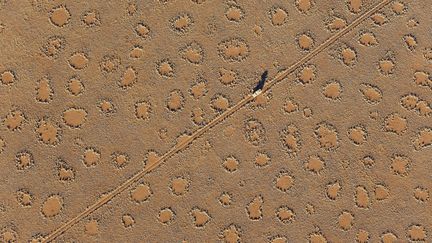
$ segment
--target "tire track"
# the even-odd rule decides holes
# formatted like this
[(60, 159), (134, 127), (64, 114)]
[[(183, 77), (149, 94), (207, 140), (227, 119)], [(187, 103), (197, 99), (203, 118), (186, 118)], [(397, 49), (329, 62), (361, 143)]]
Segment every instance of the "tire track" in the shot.
[(264, 93), (276, 84), (281, 81), (300, 67), (309, 61), (343, 36), (349, 32), (373, 14), (394, 0), (384, 0), (365, 12), (344, 28), (330, 37), (316, 48), (300, 59), (288, 68), (277, 73), (275, 77), (270, 80), (264, 85), (263, 89), (247, 96), (211, 121), (206, 125), (195, 131), (191, 136), (172, 147), (172, 148), (157, 160), (151, 164), (147, 164), (144, 169), (137, 173), (132, 177), (114, 189), (108, 194), (103, 196), (97, 201), (82, 212), (46, 236), (42, 242), (50, 242), (65, 232), (73, 226), (105, 204), (122, 192), (138, 181), (148, 173), (156, 168), (169, 158), (186, 147), (203, 134), (222, 121), (226, 118), (231, 115), (256, 98), (259, 94)]

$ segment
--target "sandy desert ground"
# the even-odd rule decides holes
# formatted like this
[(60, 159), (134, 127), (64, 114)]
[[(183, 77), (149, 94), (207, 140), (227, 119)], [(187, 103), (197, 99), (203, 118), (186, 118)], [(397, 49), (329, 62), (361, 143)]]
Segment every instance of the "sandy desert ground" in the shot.
[[(432, 77), (432, 19), (430, 15), (431, 0), (142, 0), (59, 1), (55, 0), (0, 0), (0, 242), (385, 242), (432, 242)], [(261, 94), (251, 92), (266, 69), (269, 75)]]

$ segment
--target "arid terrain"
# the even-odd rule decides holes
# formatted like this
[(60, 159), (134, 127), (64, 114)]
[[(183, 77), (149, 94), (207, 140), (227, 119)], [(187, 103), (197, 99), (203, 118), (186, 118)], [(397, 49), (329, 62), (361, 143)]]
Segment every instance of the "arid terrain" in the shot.
[[(0, 0), (0, 242), (313, 242), (432, 242), (432, 35), (431, 0), (94, 0), (90, 1), (26, 0)], [(252, 93), (265, 70), (269, 72), (263, 90)]]

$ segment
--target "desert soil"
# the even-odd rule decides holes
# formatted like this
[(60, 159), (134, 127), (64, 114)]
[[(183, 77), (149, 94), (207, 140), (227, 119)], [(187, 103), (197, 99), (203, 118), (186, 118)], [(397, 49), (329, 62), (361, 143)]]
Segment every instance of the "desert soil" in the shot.
[[(370, 242), (432, 242), (432, 118), (432, 42), (430, 0), (271, 0), (267, 1), (227, 0), (124, 0), (118, 1), (0, 0), (0, 242)], [(252, 97), (252, 91), (266, 69), (270, 85), (260, 94)]]

